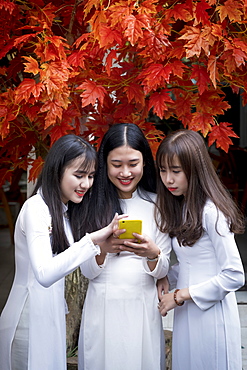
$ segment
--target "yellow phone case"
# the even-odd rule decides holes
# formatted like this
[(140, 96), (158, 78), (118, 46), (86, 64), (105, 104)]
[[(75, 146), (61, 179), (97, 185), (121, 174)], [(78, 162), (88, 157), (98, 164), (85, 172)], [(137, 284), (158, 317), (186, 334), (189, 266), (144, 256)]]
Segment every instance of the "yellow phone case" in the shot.
[(140, 234), (142, 234), (142, 220), (120, 220), (119, 223), (119, 229), (126, 229), (126, 232), (125, 232), (118, 237), (121, 239), (134, 239), (133, 232)]

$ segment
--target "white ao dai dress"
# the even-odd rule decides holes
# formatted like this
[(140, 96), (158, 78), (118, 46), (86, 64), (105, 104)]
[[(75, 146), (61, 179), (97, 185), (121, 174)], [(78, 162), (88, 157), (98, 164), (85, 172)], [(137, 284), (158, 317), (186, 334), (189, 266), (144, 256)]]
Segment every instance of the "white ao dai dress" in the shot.
[[(149, 235), (162, 251), (155, 269), (150, 271), (146, 259), (129, 252), (122, 252), (118, 255), (114, 254), (108, 254), (103, 266), (98, 266), (94, 257), (81, 265), (82, 273), (90, 279), (86, 298), (83, 309), (83, 314), (79, 340), (79, 370), (165, 370), (164, 337), (161, 317), (157, 307), (158, 301), (156, 285), (156, 279), (163, 277), (167, 274), (169, 265), (169, 258), (171, 247), (170, 238), (166, 235), (159, 232), (154, 221), (154, 204), (142, 199), (136, 191), (130, 199), (121, 200), (122, 211), (129, 215), (129, 219), (141, 219), (143, 223), (143, 234)], [(154, 194), (149, 194), (154, 199)]]
[[(64, 225), (66, 234), (71, 245), (67, 250), (55, 256), (53, 255), (50, 240), (52, 233), (51, 217), (48, 208), (40, 193), (28, 199), (24, 204), (18, 216), (15, 228), (15, 262), (16, 268), (14, 281), (6, 304), (0, 318), (0, 370), (13, 370), (13, 362), (17, 364), (14, 368), (20, 370), (67, 370), (66, 351), (66, 323), (65, 318), (66, 308), (64, 296), (64, 276), (71, 272), (87, 259), (99, 254), (100, 249), (93, 244), (90, 238), (86, 236), (74, 244), (68, 218), (64, 217)], [(14, 338), (19, 339), (17, 346), (12, 346)], [(66, 213), (67, 207), (63, 204)]]
[[(241, 370), (241, 338), (239, 316), (236, 300), (235, 293), (244, 283), (244, 271), (234, 236), (230, 231), (225, 218), (221, 212), (217, 213), (217, 209), (212, 202), (208, 201), (205, 206), (203, 214), (203, 226), (205, 231), (203, 235), (192, 247), (180, 246), (174, 237), (172, 243), (179, 264), (173, 266), (168, 275), (171, 288), (175, 287), (180, 288), (188, 287), (192, 300), (186, 301), (183, 306), (176, 307), (174, 311), (172, 370)], [(216, 232), (215, 225), (219, 214)]]

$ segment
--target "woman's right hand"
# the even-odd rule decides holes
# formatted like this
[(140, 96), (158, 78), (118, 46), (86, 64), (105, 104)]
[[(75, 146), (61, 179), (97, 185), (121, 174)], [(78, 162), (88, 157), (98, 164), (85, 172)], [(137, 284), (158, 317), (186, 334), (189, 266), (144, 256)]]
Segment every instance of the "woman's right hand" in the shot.
[(163, 295), (168, 293), (169, 291), (169, 282), (167, 276), (164, 276), (166, 277), (157, 280), (157, 285), (156, 283), (157, 287), (159, 301), (163, 296)]
[[(129, 216), (125, 214), (119, 215), (116, 213), (113, 219), (110, 224), (103, 228), (97, 231), (93, 232), (89, 234), (94, 244), (98, 244), (105, 251), (103, 252), (117, 253), (121, 250), (117, 247), (122, 244), (121, 240), (117, 238), (119, 237), (118, 236), (124, 232), (126, 231), (124, 230), (118, 229), (118, 221)], [(110, 250), (105, 250), (108, 249)]]

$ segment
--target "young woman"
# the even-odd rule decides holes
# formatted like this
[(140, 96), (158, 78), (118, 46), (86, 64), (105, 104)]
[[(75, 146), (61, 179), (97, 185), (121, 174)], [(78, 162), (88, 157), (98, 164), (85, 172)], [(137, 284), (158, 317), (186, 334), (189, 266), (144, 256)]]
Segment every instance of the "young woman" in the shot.
[(241, 342), (239, 316), (235, 295), (235, 291), (244, 284), (244, 275), (243, 268), (239, 254), (234, 238), (234, 233), (243, 233), (243, 220), (234, 202), (219, 180), (216, 174), (206, 147), (200, 134), (190, 130), (180, 130), (168, 135), (160, 145), (157, 154), (157, 164), (159, 171), (157, 206), (158, 213), (157, 220), (160, 230), (172, 236), (172, 245), (177, 257), (178, 264), (173, 267), (168, 275), (170, 289), (177, 288), (174, 292), (167, 293), (168, 289), (164, 280), (159, 282), (160, 311), (163, 316), (170, 310), (175, 308), (174, 313), (174, 319), (172, 365), (172, 370), (206, 370), (210, 369), (229, 370), (241, 370)]
[(157, 229), (154, 218), (154, 211), (156, 172), (151, 151), (143, 132), (134, 124), (114, 124), (105, 135), (100, 146), (98, 156), (99, 161), (87, 217), (90, 222), (88, 229), (94, 230), (107, 224), (115, 213), (127, 213), (130, 219), (141, 219), (143, 226), (143, 235), (134, 234), (135, 240), (123, 241), (114, 237), (116, 233), (104, 243), (100, 244), (108, 252), (87, 261), (81, 265), (82, 273), (90, 279), (86, 298), (84, 306), (78, 346), (80, 370), (159, 370), (165, 368), (164, 349), (164, 337), (161, 319), (157, 306), (158, 300), (156, 286), (156, 279), (163, 277), (167, 274), (169, 264), (170, 240), (168, 236), (162, 233)]
[(119, 217), (116, 215), (111, 223), (103, 229), (84, 236), (83, 221), (83, 210), (81, 206), (82, 200), (85, 194), (92, 185), (95, 171), (96, 154), (93, 148), (80, 137), (73, 135), (66, 135), (58, 140), (49, 151), (42, 171), (33, 194), (24, 204), (17, 219), (15, 230), (15, 254), (16, 270), (13, 285), (5, 307), (0, 318), (0, 370), (66, 370), (66, 338), (64, 288), (64, 276), (71, 272), (86, 260), (101, 253), (100, 248), (97, 244), (108, 238), (117, 227)]

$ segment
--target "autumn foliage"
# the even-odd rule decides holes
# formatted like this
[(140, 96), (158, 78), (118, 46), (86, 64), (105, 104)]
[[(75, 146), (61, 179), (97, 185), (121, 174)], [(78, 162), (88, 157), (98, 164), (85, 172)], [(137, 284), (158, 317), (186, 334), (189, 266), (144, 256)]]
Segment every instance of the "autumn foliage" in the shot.
[[(223, 91), (227, 85), (233, 92), (242, 94), (243, 105), (247, 103), (247, 33), (246, 29), (247, 0), (160, 1), (150, 0), (141, 1), (123, 0), (56, 0), (49, 2), (45, 0), (21, 1), (0, 0), (0, 183), (11, 179), (12, 170), (17, 167), (26, 169), (28, 164), (32, 164), (31, 180), (35, 179), (43, 160), (44, 154), (52, 143), (61, 136), (71, 132), (94, 138), (97, 144), (109, 126), (117, 122), (132, 122), (138, 124), (144, 131), (152, 146), (154, 153), (162, 134), (150, 120), (150, 112), (161, 119), (177, 118), (185, 128), (198, 131), (208, 138), (209, 145), (216, 141), (216, 145), (226, 151), (231, 143), (231, 137), (236, 137), (229, 122), (218, 122), (216, 118), (230, 108)], [(27, 156), (31, 151), (35, 151), (37, 159)]]

